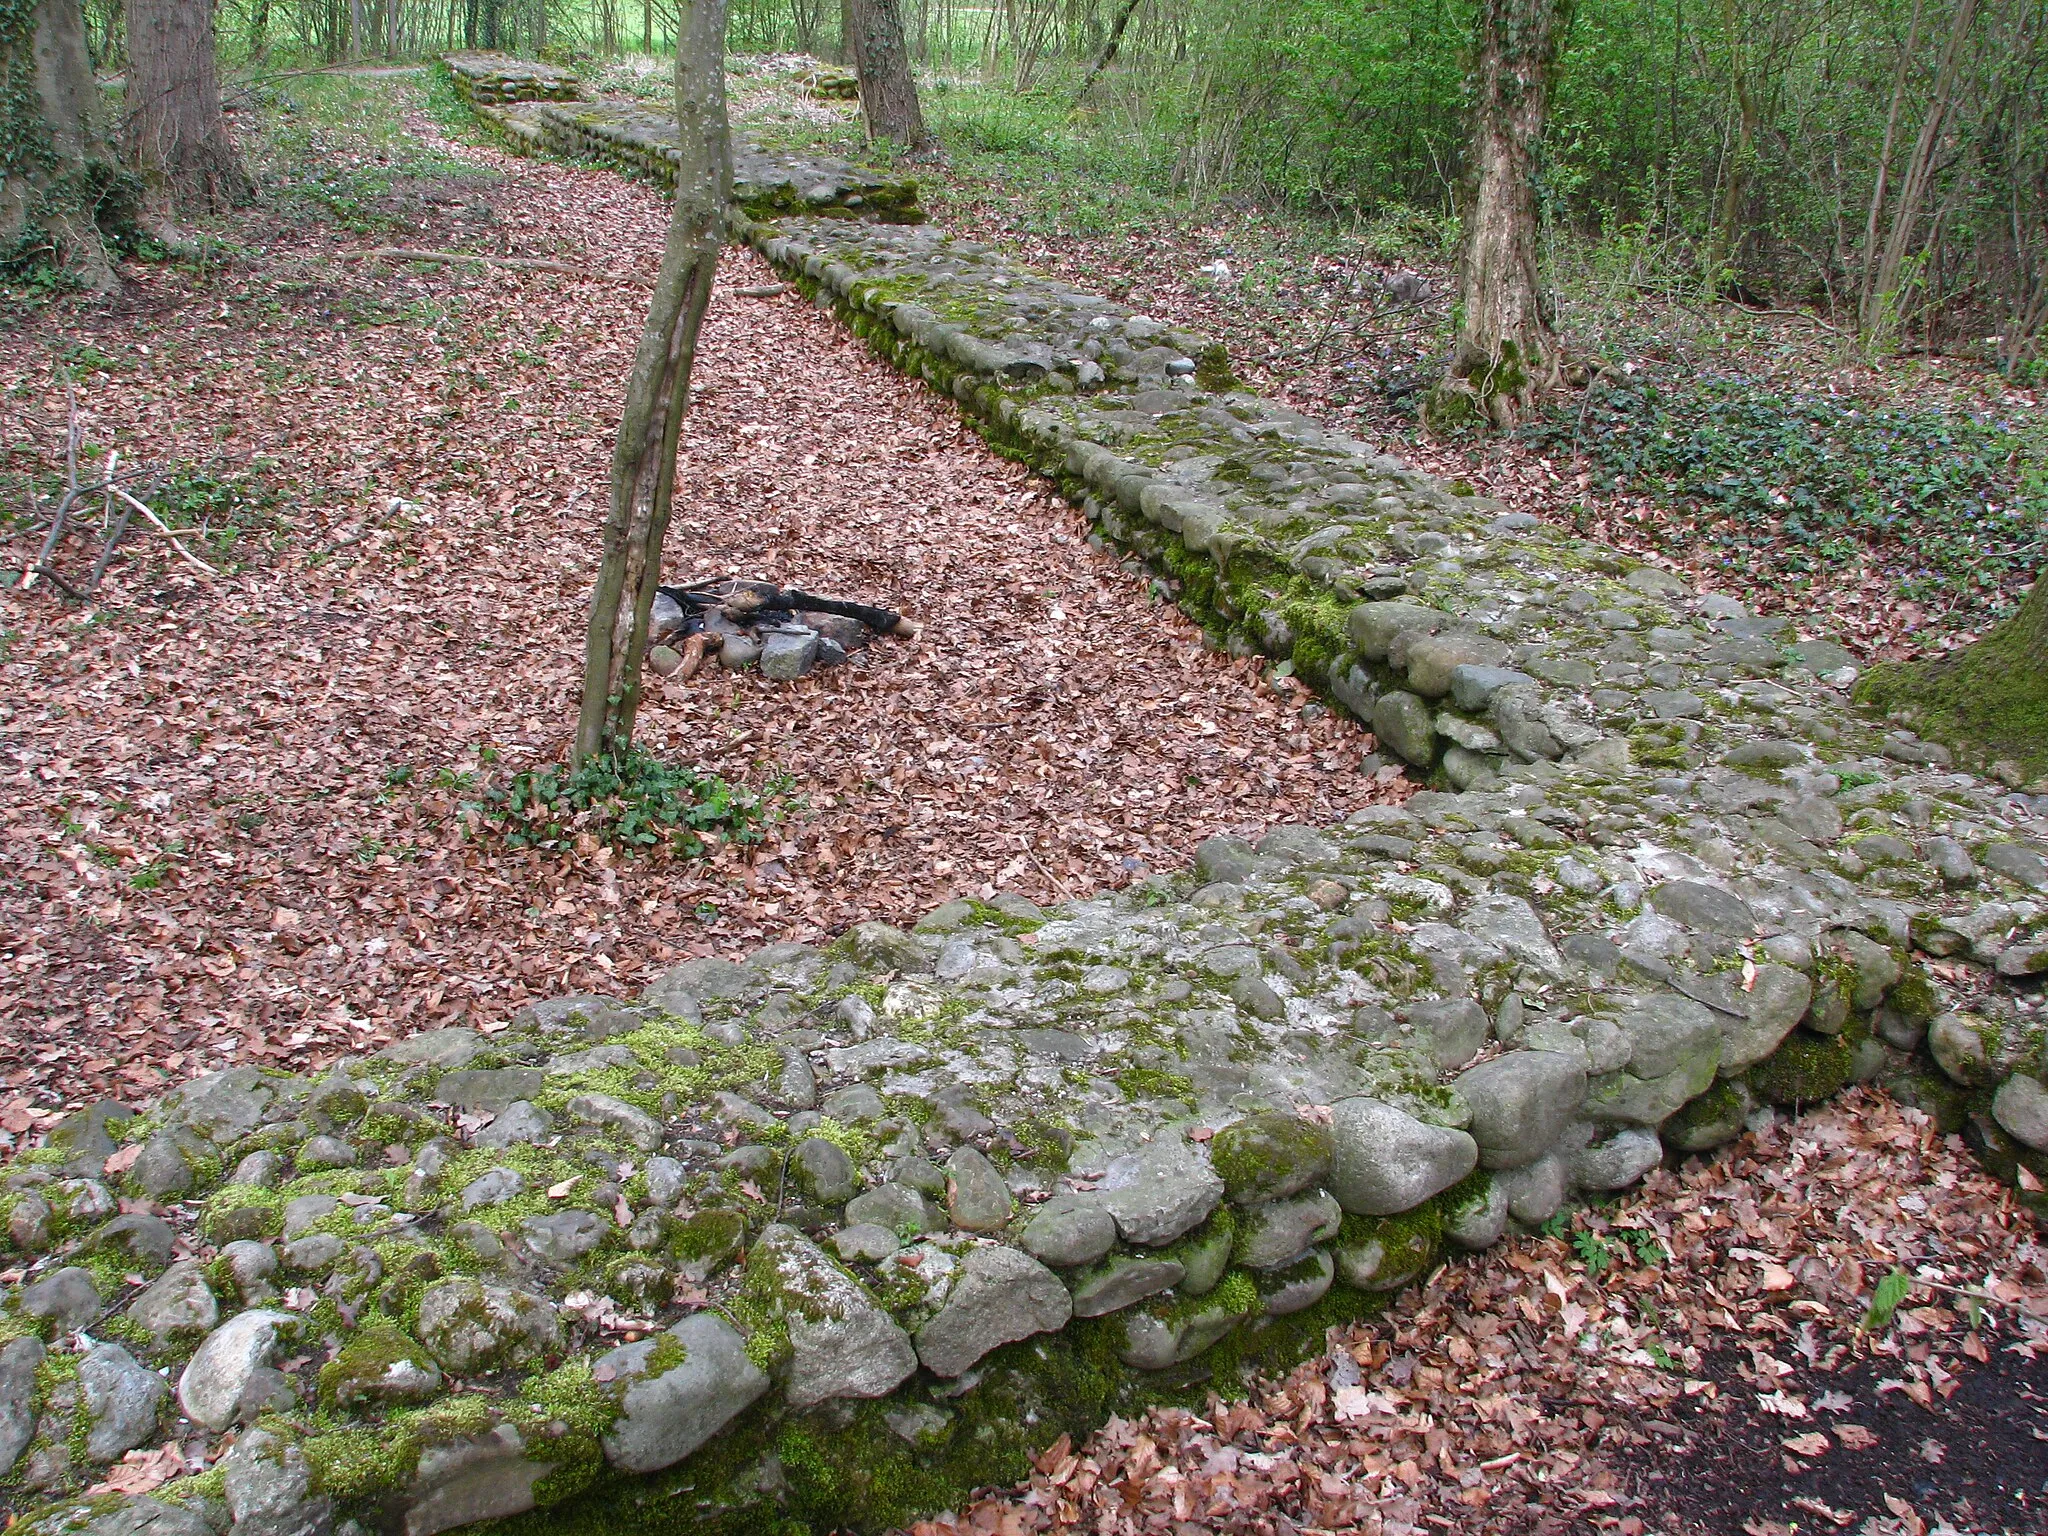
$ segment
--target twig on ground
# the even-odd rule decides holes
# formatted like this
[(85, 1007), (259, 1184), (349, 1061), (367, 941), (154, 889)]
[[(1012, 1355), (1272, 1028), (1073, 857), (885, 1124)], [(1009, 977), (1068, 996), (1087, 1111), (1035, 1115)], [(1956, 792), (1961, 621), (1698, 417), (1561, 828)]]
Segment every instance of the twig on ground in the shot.
[(542, 271), (586, 279), (600, 277), (598, 273), (564, 263), (533, 258), (497, 257), (471, 253), (434, 251), (404, 248), (379, 247), (363, 252), (344, 253), (345, 259), (380, 259), (398, 261), (416, 261), (452, 264), (473, 263), (522, 270)]

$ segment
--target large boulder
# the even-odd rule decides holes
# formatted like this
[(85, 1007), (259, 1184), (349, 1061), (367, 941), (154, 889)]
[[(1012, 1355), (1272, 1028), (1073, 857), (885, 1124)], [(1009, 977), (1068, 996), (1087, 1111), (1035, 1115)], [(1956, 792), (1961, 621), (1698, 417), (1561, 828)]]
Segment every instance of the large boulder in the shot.
[(1454, 1084), (1472, 1110), (1469, 1132), (1479, 1147), (1481, 1164), (1492, 1169), (1513, 1169), (1532, 1162), (1545, 1153), (1584, 1103), (1588, 1079), (1583, 1057), (1548, 1051), (1513, 1051), (1463, 1073)]
[(663, 1335), (623, 1346), (599, 1358), (592, 1370), (597, 1381), (610, 1383), (620, 1413), (602, 1439), (607, 1460), (623, 1472), (642, 1474), (668, 1467), (690, 1455), (768, 1390), (769, 1378), (746, 1354), (744, 1340), (721, 1316), (702, 1311), (676, 1324)]
[(917, 1356), (927, 1368), (943, 1378), (957, 1377), (990, 1351), (1006, 1343), (1064, 1327), (1074, 1313), (1068, 1288), (1047, 1268), (1020, 1250), (1001, 1246), (975, 1248), (966, 1257), (941, 1310), (917, 1332)]
[(1383, 1101), (1361, 1097), (1342, 1100), (1332, 1106), (1331, 1132), (1335, 1157), (1326, 1183), (1345, 1212), (1381, 1217), (1408, 1210), (1464, 1179), (1477, 1166), (1480, 1145), (1464, 1131), (1428, 1124)]
[(775, 1223), (764, 1230), (749, 1255), (745, 1285), (746, 1306), (782, 1342), (787, 1381), (785, 1396), (792, 1407), (802, 1408), (840, 1397), (871, 1398), (887, 1395), (917, 1368), (918, 1357), (909, 1337), (856, 1279), (795, 1228)]
[(545, 1298), (516, 1288), (488, 1284), (467, 1276), (440, 1281), (428, 1289), (420, 1302), (417, 1330), (420, 1341), (443, 1369), (458, 1376), (497, 1372), (531, 1365), (561, 1347), (561, 1333), (553, 1305)]

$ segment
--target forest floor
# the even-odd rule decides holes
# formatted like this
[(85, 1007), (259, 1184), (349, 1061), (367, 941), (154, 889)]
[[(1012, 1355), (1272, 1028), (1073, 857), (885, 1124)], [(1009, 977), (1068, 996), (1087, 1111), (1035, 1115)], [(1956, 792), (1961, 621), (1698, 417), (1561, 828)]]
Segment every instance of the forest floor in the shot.
[[(906, 610), (925, 628), (790, 686), (721, 671), (655, 689), (640, 717), (643, 744), (744, 784), (789, 774), (801, 799), (765, 845), (694, 862), (514, 852), (471, 833), (462, 806), (516, 770), (560, 760), (572, 726), (615, 418), (667, 215), (655, 193), (608, 174), (448, 143), (426, 112), (426, 77), (298, 82), (247, 128), (265, 199), (205, 264), (128, 265), (120, 300), (44, 299), (22, 306), (0, 337), (5, 471), (51, 490), (75, 399), (89, 480), (110, 449), (162, 481), (150, 497), (176, 521), (213, 526), (193, 552), (223, 571), (210, 578), (154, 538), (129, 537), (90, 611), (50, 589), (0, 588), (0, 966), (0, 1101), (12, 1132), (64, 1104), (139, 1093), (237, 1058), (300, 1068), (425, 1027), (501, 1021), (528, 997), (632, 991), (682, 957), (827, 936), (868, 918), (907, 924), (956, 894), (1075, 897), (1180, 867), (1205, 836), (1332, 820), (1409, 788), (1395, 771), (1359, 773), (1372, 738), (1254, 666), (1203, 652), (1198, 629), (1085, 539), (1082, 518), (800, 298), (717, 298), (707, 327), (669, 551), (672, 575), (752, 574)], [(602, 276), (376, 261), (366, 253), (396, 243), (561, 261)], [(98, 503), (53, 564), (80, 579), (100, 546)], [(17, 519), (3, 549), (11, 573), (35, 563), (36, 541)], [(773, 275), (735, 250), (722, 282), (747, 288)]]
[[(451, 144), (425, 76), (285, 85), (243, 124), (265, 197), (209, 262), (131, 267), (123, 300), (20, 299), (0, 336), (1, 470), (47, 489), (75, 398), (95, 466), (110, 447), (164, 477), (156, 499), (213, 531), (194, 551), (223, 570), (208, 580), (157, 541), (124, 545), (90, 614), (47, 591), (0, 590), (0, 1127), (12, 1136), (99, 1095), (137, 1098), (234, 1058), (301, 1068), (423, 1027), (499, 1019), (529, 995), (628, 990), (675, 958), (917, 915), (958, 891), (1079, 895), (1178, 864), (1209, 833), (1333, 818), (1405, 786), (1356, 771), (1371, 740), (1201, 646), (1193, 627), (1085, 541), (1079, 517), (793, 296), (715, 302), (670, 546), (677, 574), (759, 572), (911, 610), (925, 632), (790, 688), (722, 675), (656, 693), (642, 718), (646, 742), (752, 784), (789, 771), (808, 801), (764, 847), (693, 864), (512, 853), (468, 835), (461, 807), (495, 777), (559, 755), (568, 729), (617, 401), (664, 218), (652, 193), (607, 174)], [(1166, 1409), (1046, 1453), (1038, 1476), (922, 1533), (1543, 1532), (1897, 1536), (2048, 1529), (2048, 1273), (2035, 1229), (1956, 1143), (1880, 1095), (1862, 1091), (1793, 1124), (1772, 1124), (1569, 1224), (1451, 1264), (1301, 1370), (1200, 1415)], [(1180, 236), (1110, 277), (1159, 314), (1211, 325), (1257, 377), (1295, 384), (1268, 322), (1186, 280)], [(603, 277), (370, 260), (390, 243), (560, 261)], [(1895, 1318), (1865, 1318), (1856, 1299), (1895, 1270), (1919, 1284)], [(1100, 282), (1107, 256), (1048, 244), (1040, 264)], [(1562, 517), (1569, 476), (1527, 482)], [(17, 572), (35, 551), (15, 525), (3, 550)], [(77, 573), (97, 548), (80, 537), (57, 560)], [(735, 254), (728, 287), (768, 275)]]

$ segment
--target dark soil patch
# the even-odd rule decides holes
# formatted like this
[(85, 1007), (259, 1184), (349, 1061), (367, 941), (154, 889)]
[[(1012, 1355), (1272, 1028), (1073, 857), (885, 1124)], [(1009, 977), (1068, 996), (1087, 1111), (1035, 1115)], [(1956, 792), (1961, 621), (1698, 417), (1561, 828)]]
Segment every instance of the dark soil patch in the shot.
[[(1754, 1384), (1717, 1371), (1718, 1396), (1689, 1398), (1669, 1419), (1636, 1425), (1652, 1435), (1651, 1445), (1631, 1447), (1615, 1458), (1646, 1522), (1674, 1531), (1781, 1535), (1790, 1530), (1850, 1529), (1873, 1517), (1912, 1528), (1905, 1506), (1931, 1528), (1945, 1522), (1961, 1532), (2035, 1533), (2048, 1531), (2048, 1362), (2021, 1349), (1999, 1351), (1955, 1376), (1953, 1394), (1923, 1407), (1895, 1385), (1898, 1364), (1882, 1359), (1858, 1362), (1831, 1373), (1800, 1371), (1776, 1384), (1779, 1393), (1808, 1405), (1805, 1420), (1763, 1410)], [(1789, 1449), (1786, 1442), (1802, 1436), (1825, 1436), (1825, 1450), (1813, 1439)]]

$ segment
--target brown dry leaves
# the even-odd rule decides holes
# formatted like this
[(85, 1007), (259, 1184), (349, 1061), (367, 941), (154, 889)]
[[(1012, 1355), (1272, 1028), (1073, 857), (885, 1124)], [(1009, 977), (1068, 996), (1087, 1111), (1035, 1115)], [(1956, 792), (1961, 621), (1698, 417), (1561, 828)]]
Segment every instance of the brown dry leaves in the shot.
[[(1795, 1123), (1774, 1125), (1674, 1174), (1665, 1170), (1581, 1230), (1654, 1234), (1667, 1256), (1653, 1263), (1623, 1262), (1595, 1277), (1561, 1239), (1521, 1238), (1448, 1266), (1373, 1322), (1332, 1332), (1332, 1353), (1228, 1406), (1212, 1396), (1203, 1414), (1163, 1407), (1137, 1422), (1113, 1421), (1083, 1446), (1053, 1445), (1027, 1486), (913, 1528), (914, 1536), (1051, 1532), (1357, 1533), (1403, 1536), (1427, 1529), (1516, 1533), (1590, 1526), (1632, 1536), (1682, 1509), (1693, 1411), (1708, 1403), (1765, 1424), (1760, 1443), (1812, 1451), (1822, 1429), (1855, 1449), (1872, 1403), (1845, 1394), (1787, 1391), (1795, 1359), (1804, 1373), (1882, 1373), (1877, 1395), (1898, 1391), (1937, 1409), (1967, 1358), (2003, 1351), (2048, 1361), (2048, 1277), (2036, 1229), (1956, 1141), (1876, 1091), (1859, 1090)], [(1894, 1266), (1918, 1275), (1917, 1289), (1893, 1329), (1867, 1336), (1858, 1329), (1872, 1286)], [(1760, 1513), (1778, 1469), (1768, 1455), (1757, 1466)], [(1662, 1467), (1674, 1481), (1659, 1490), (1643, 1470)]]
[[(0, 1098), (10, 1135), (54, 1103), (147, 1093), (235, 1058), (305, 1066), (423, 1027), (501, 1019), (524, 999), (582, 989), (626, 993), (676, 958), (825, 934), (865, 917), (907, 922), (952, 895), (1005, 889), (1049, 901), (1177, 866), (1205, 835), (1324, 820), (1402, 790), (1356, 771), (1371, 738), (1261, 683), (1256, 667), (1202, 654), (1194, 628), (1086, 542), (1080, 518), (798, 298), (718, 300), (705, 335), (668, 568), (754, 575), (901, 607), (926, 622), (918, 642), (884, 642), (849, 666), (782, 690), (722, 673), (653, 695), (641, 718), (644, 743), (732, 778), (794, 772), (811, 808), (752, 860), (728, 851), (704, 865), (511, 855), (463, 840), (459, 807), (474, 779), (560, 757), (569, 725), (617, 408), (667, 212), (654, 194), (608, 173), (465, 151), (506, 177), (487, 191), (507, 252), (602, 268), (617, 279), (335, 260), (351, 243), (251, 223), (239, 232), (260, 254), (209, 280), (175, 268), (137, 269), (118, 308), (64, 301), (0, 341), (6, 441), (55, 462), (66, 412), (50, 357), (90, 346), (115, 361), (79, 384), (91, 443), (155, 467), (275, 460), (289, 526), (274, 552), (213, 583), (175, 565), (157, 541), (130, 540), (103, 590), (109, 611), (90, 624), (49, 590), (0, 593), (0, 726)], [(416, 246), (462, 244), (465, 226), (430, 196)], [(753, 257), (733, 255), (725, 282), (744, 287), (771, 276)], [(3, 550), (18, 571), (35, 551), (20, 531)], [(98, 546), (76, 539), (58, 563), (82, 567)]]

